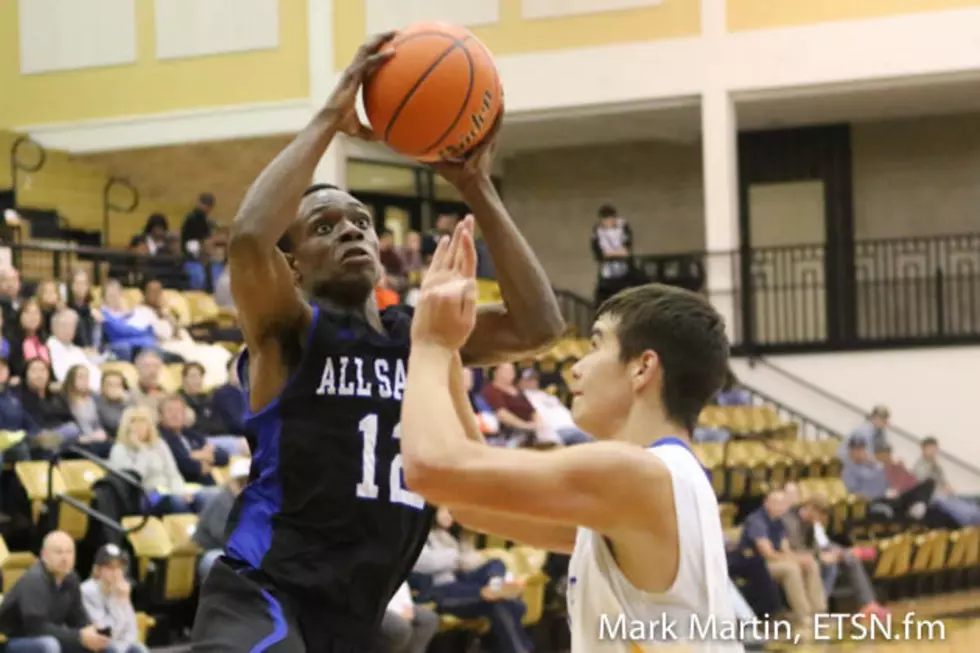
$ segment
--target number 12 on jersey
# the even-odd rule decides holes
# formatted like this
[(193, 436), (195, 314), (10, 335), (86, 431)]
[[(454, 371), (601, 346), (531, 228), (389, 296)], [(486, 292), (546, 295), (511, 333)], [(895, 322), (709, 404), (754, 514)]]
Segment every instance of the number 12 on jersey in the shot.
[[(378, 500), (379, 488), (376, 481), (377, 475), (377, 445), (379, 425), (378, 415), (373, 413), (365, 416), (358, 424), (360, 434), (362, 438), (362, 477), (356, 488), (356, 494), (358, 498), (373, 500)], [(404, 505), (420, 510), (424, 508), (425, 500), (419, 495), (406, 489), (403, 485), (403, 466), (400, 452), (391, 461), (389, 473), (390, 502)], [(396, 440), (400, 439), (400, 423), (394, 429), (392, 436)]]

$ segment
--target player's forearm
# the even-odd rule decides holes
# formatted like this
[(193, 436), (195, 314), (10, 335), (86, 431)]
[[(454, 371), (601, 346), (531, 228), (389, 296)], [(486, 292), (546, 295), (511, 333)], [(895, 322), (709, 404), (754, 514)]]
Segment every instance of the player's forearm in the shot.
[(338, 131), (332, 113), (322, 109), (280, 154), (265, 168), (246, 193), (232, 227), (232, 239), (246, 235), (259, 239), (263, 244), (274, 246), (287, 230), (295, 218), (303, 193), (312, 181), (316, 168)]
[(571, 526), (526, 518), (509, 516), (490, 511), (454, 506), (450, 501), (450, 508), (455, 519), (466, 528), (479, 532), (490, 534), (531, 546), (559, 553), (571, 553), (574, 548), (576, 529)]
[(426, 496), (428, 491), (435, 490), (447, 477), (445, 472), (455, 467), (465, 459), (467, 449), (479, 446), (467, 439), (465, 430), (459, 418), (449, 385), (451, 366), (455, 364), (456, 352), (440, 347), (419, 343), (414, 345), (409, 360), (405, 395), (402, 408), (402, 436), (401, 451), (405, 466), (406, 483), (414, 491)]
[(562, 335), (565, 326), (557, 301), (546, 273), (526, 240), (509, 214), (488, 176), (463, 190), (464, 199), (472, 210), (495, 263), (498, 284), (515, 331), (531, 350), (543, 347)]

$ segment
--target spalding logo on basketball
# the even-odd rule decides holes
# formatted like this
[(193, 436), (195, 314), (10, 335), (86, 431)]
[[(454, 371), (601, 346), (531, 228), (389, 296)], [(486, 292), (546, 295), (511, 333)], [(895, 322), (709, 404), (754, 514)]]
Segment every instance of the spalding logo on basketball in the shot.
[(479, 144), (498, 118), (502, 105), (502, 87), (491, 53), (470, 31), (462, 27), (439, 22), (420, 22), (402, 30), (384, 49), (393, 49), (395, 53), (364, 85), (364, 102), (367, 116), (375, 132), (396, 152), (423, 162), (460, 157)]

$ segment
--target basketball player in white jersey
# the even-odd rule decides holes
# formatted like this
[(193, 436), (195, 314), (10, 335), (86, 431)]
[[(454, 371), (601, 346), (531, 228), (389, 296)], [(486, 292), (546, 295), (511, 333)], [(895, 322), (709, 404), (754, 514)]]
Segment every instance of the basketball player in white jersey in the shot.
[(734, 617), (729, 596), (726, 558), (717, 502), (705, 472), (689, 448), (689, 436), (704, 405), (721, 386), (728, 365), (728, 346), (722, 319), (700, 296), (678, 289), (653, 284), (625, 291), (603, 303), (593, 328), (590, 352), (572, 368), (573, 416), (577, 425), (600, 441), (546, 452), (482, 447), (462, 385), (457, 352), (473, 327), (475, 311), (474, 253), (471, 222), (462, 223), (451, 240), (441, 241), (422, 287), (413, 325), (413, 348), (402, 415), (402, 452), (407, 486), (433, 502), (450, 506), (458, 519), (469, 527), (554, 551), (571, 553), (568, 601), (573, 653), (634, 653), (667, 643), (681, 643), (687, 651), (739, 650), (731, 629)]

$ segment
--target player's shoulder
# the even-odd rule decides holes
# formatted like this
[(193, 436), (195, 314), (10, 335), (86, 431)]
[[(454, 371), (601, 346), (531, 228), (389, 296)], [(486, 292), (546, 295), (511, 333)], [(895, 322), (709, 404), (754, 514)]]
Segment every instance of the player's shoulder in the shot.
[(689, 445), (678, 438), (668, 438), (655, 443), (646, 450), (655, 456), (669, 471), (675, 482), (679, 481), (699, 485), (708, 481), (708, 473)]

